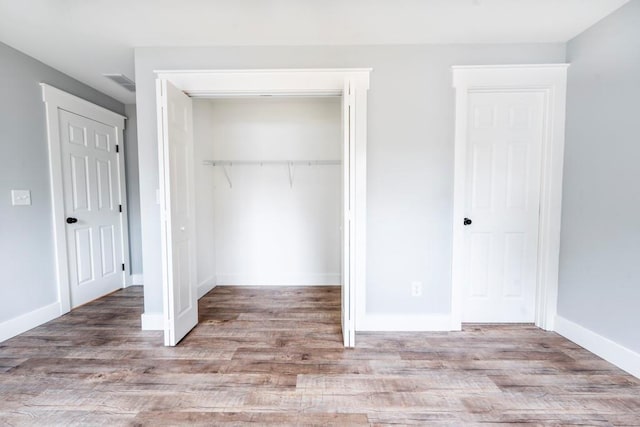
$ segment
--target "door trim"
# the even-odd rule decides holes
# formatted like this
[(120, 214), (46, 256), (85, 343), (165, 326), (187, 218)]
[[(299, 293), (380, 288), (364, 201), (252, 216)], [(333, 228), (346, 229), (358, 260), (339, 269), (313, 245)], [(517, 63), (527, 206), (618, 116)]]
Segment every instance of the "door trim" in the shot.
[(42, 99), (45, 104), (51, 192), (52, 212), (52, 224), (54, 239), (54, 254), (56, 270), (56, 278), (60, 308), (60, 314), (68, 313), (71, 309), (70, 286), (68, 264), (66, 231), (65, 226), (63, 181), (59, 121), (59, 111), (64, 110), (105, 124), (116, 128), (117, 142), (120, 146), (121, 162), (119, 162), (119, 203), (124, 208), (121, 217), (121, 231), (123, 260), (127, 266), (127, 271), (123, 271), (122, 280), (123, 287), (127, 285), (128, 276), (126, 272), (130, 270), (127, 215), (123, 133), (126, 117), (99, 106), (44, 83), (40, 83), (42, 90)]
[[(355, 112), (354, 134), (355, 181), (352, 185), (354, 208), (351, 213), (352, 225), (353, 248), (351, 272), (350, 303), (350, 320), (356, 332), (366, 312), (366, 298), (365, 294), (366, 280), (366, 193), (367, 95), (370, 79), (371, 68), (360, 68), (356, 69), (257, 69), (235, 70), (154, 70), (157, 79), (168, 81), (191, 97), (236, 97), (255, 96), (267, 94), (275, 96), (315, 96), (342, 95), (344, 90), (344, 82), (348, 80), (355, 91), (353, 97)], [(162, 177), (164, 173), (160, 165), (159, 173), (161, 195), (163, 187)], [(163, 251), (162, 255), (163, 271), (167, 262), (167, 256)], [(156, 108), (160, 110), (161, 104), (157, 97)], [(351, 339), (351, 346), (356, 345)]]
[(535, 325), (546, 330), (553, 330), (557, 310), (558, 268), (560, 240), (565, 113), (566, 81), (568, 64), (534, 64), (530, 65), (453, 66), (453, 86), (456, 93), (454, 161), (453, 235), (452, 262), (451, 330), (461, 330), (463, 278), (464, 228), (462, 221), (464, 214), (466, 188), (467, 126), (468, 98), (470, 93), (479, 92), (501, 93), (510, 92), (535, 92), (544, 94), (544, 132), (542, 144), (542, 158), (537, 275), (536, 282)]

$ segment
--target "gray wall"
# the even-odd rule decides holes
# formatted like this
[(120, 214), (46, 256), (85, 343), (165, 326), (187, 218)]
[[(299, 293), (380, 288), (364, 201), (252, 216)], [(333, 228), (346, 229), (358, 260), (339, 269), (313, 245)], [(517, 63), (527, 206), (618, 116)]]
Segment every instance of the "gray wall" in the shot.
[(560, 266), (559, 315), (640, 353), (640, 190), (640, 0), (632, 1), (568, 43), (567, 52), (569, 62), (565, 164)]
[(126, 125), (124, 133), (125, 145), (126, 178), (127, 192), (128, 219), (131, 272), (133, 274), (142, 274), (142, 251), (140, 209), (140, 194), (139, 181), (138, 158), (137, 127), (136, 104), (127, 104), (125, 107)]
[[(540, 44), (536, 45), (437, 45), (392, 46), (146, 48), (135, 49), (138, 114), (142, 226), (145, 284), (145, 313), (162, 312), (159, 208), (155, 201), (158, 181), (154, 69), (318, 68), (373, 67), (369, 96), (368, 127), (367, 304), (369, 313), (449, 313), (450, 309), (454, 104), (450, 66), (456, 64), (543, 63), (565, 62), (565, 44)], [(410, 283), (414, 280), (423, 281), (423, 298), (410, 297)]]
[[(52, 214), (44, 104), (39, 83), (44, 82), (117, 112), (124, 114), (124, 105), (34, 59), (0, 42), (0, 141), (1, 145), (0, 168), (0, 322), (34, 310), (57, 301), (57, 291), (55, 279), (54, 246), (52, 231)], [(11, 207), (10, 189), (31, 189), (32, 206)]]

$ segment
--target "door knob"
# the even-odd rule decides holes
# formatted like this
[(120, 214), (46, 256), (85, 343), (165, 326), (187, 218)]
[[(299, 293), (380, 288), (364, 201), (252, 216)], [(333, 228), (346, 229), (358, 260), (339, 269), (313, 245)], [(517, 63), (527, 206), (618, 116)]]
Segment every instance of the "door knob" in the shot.
[(67, 218), (66, 219), (66, 223), (71, 224), (78, 222), (78, 219), (77, 218), (69, 217)]
[(472, 220), (468, 218), (464, 218), (463, 223), (466, 227), (467, 226), (472, 224)]

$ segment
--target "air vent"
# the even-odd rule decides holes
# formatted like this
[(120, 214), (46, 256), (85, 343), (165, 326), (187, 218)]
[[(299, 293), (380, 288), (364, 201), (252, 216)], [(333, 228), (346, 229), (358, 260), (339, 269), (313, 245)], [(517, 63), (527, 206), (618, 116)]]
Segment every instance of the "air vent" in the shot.
[(135, 92), (135, 82), (130, 79), (122, 74), (103, 74), (103, 76), (113, 81), (126, 89), (131, 92)]

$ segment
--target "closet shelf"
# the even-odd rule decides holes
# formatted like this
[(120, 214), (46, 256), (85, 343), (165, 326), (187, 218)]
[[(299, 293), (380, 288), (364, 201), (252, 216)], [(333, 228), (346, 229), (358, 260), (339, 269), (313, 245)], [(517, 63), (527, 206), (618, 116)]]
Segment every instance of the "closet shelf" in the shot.
[(308, 166), (331, 165), (340, 165), (343, 163), (339, 160), (260, 160), (256, 161), (238, 160), (203, 160), (204, 165), (218, 166), (222, 167), (230, 189), (232, 186), (231, 172), (230, 168), (235, 165), (255, 165), (259, 166), (270, 165), (284, 165), (288, 167), (290, 188), (293, 186), (295, 166)]
[(254, 161), (240, 160), (204, 160), (203, 164), (207, 165), (218, 166), (250, 165), (257, 165), (261, 166), (266, 165), (290, 165), (294, 166), (305, 165), (311, 166), (320, 165), (341, 165), (341, 160), (258, 160)]

